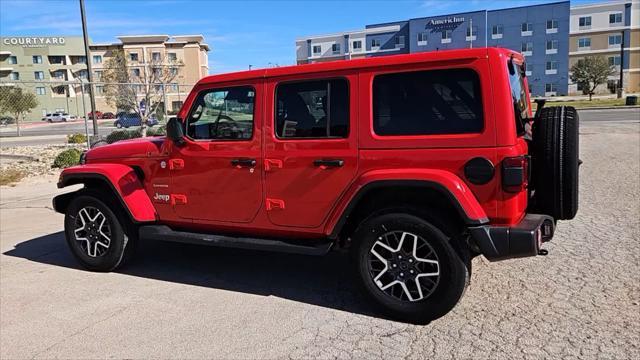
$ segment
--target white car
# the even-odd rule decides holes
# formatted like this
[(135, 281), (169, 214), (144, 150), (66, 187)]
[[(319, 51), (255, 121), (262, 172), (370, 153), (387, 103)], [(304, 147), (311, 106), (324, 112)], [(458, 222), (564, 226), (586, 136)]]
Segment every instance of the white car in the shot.
[(58, 112), (56, 113), (47, 114), (43, 119), (43, 121), (47, 121), (51, 123), (54, 122), (60, 122), (73, 121), (77, 119), (76, 116), (67, 113)]

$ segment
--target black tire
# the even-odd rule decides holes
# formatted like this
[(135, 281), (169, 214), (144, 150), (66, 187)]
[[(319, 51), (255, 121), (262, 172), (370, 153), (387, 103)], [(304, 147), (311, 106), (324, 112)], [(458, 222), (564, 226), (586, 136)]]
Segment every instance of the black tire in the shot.
[[(402, 321), (419, 324), (425, 324), (446, 314), (457, 304), (464, 292), (469, 280), (470, 269), (467, 262), (461, 258), (452, 245), (448, 236), (431, 223), (419, 217), (405, 213), (398, 212), (371, 216), (360, 225), (352, 237), (353, 243), (351, 249), (357, 279), (366, 294), (389, 316)], [(408, 255), (402, 260), (395, 259), (387, 260), (383, 270), (375, 275), (374, 260), (371, 250), (379, 251), (379, 243), (397, 232), (413, 234), (415, 241), (421, 240), (421, 248), (428, 244), (429, 253), (437, 259), (438, 264), (429, 266), (437, 266), (437, 272), (433, 267), (428, 270), (417, 268), (419, 255), (415, 257)], [(406, 271), (413, 269), (418, 273), (439, 273), (437, 279), (429, 277), (430, 281), (402, 278), (413, 299), (409, 298), (406, 291), (399, 283), (383, 290), (384, 286), (378, 286), (374, 279), (382, 272), (390, 272), (379, 278), (399, 279), (401, 274), (396, 273), (402, 268)], [(417, 284), (430, 285), (429, 289), (422, 289), (420, 294), (416, 294)], [(409, 251), (412, 245), (404, 242), (402, 248)], [(391, 275), (393, 263), (395, 266), (396, 276)], [(398, 288), (400, 289), (400, 299), (397, 295)], [(415, 265), (407, 263), (413, 259)], [(396, 281), (386, 281), (387, 285)]]
[(536, 212), (549, 215), (558, 220), (566, 220), (574, 218), (578, 210), (579, 138), (579, 119), (576, 109), (568, 106), (547, 107), (541, 110), (533, 125), (532, 166), (532, 184), (534, 191), (534, 205)]
[[(135, 250), (136, 241), (137, 237), (133, 227), (125, 223), (122, 216), (117, 216), (120, 210), (102, 199), (98, 193), (86, 192), (74, 198), (67, 208), (65, 216), (65, 232), (67, 243), (76, 260), (84, 267), (89, 270), (103, 272), (111, 271), (123, 265), (131, 259)], [(90, 212), (95, 209), (104, 215), (105, 222), (109, 227), (109, 236), (110, 240), (106, 249), (102, 246), (93, 246), (93, 254), (89, 253), (87, 249), (89, 241), (78, 240), (78, 237), (88, 237), (86, 232), (80, 230), (76, 236), (77, 221), (82, 222), (78, 217), (81, 210), (86, 209)], [(98, 217), (96, 223), (101, 222), (102, 217)]]

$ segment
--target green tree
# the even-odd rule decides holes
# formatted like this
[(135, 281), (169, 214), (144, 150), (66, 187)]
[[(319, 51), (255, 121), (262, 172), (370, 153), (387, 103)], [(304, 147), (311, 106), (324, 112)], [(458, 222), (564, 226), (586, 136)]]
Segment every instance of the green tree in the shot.
[(138, 113), (142, 121), (141, 128), (142, 137), (146, 136), (148, 121), (151, 115), (156, 115), (160, 111), (165, 111), (160, 107), (164, 100), (164, 87), (175, 80), (183, 63), (166, 57), (147, 59), (146, 63), (136, 64), (129, 64), (126, 55), (123, 51), (116, 51), (110, 59), (105, 62), (102, 79), (105, 83), (104, 89), (106, 102), (120, 110)]
[(588, 56), (583, 59), (578, 60), (571, 68), (571, 75), (570, 77), (573, 82), (582, 86), (584, 93), (589, 95), (590, 102), (597, 86), (606, 82), (609, 76), (613, 75), (615, 71), (614, 67), (610, 65), (605, 57), (601, 56)]
[(13, 115), (16, 121), (17, 135), (21, 136), (20, 125), (20, 121), (23, 116), (38, 106), (38, 102), (34, 93), (28, 92), (24, 92), (21, 88), (13, 86), (9, 86), (5, 87), (0, 87), (0, 113), (8, 113)]

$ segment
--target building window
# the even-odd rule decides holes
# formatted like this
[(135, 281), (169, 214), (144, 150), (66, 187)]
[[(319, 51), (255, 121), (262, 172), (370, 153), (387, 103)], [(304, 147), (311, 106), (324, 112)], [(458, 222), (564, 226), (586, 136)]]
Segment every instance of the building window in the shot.
[(609, 66), (620, 66), (621, 62), (621, 58), (618, 54), (618, 56), (612, 56), (608, 57), (608, 60)]
[(53, 73), (53, 78), (57, 80), (65, 80), (65, 70), (58, 70)]
[(281, 138), (344, 138), (348, 136), (349, 130), (349, 90), (347, 80), (343, 79), (335, 79), (331, 80), (318, 80), (301, 82), (278, 84), (276, 91), (276, 119), (276, 137)]
[(400, 49), (405, 47), (405, 36), (401, 35), (395, 37), (395, 47), (396, 49)]
[(35, 70), (34, 75), (35, 80), (44, 80), (44, 72), (42, 71), (36, 71)]
[(558, 21), (554, 19), (550, 20), (547, 20), (546, 25), (546, 32), (547, 34), (552, 33), (557, 33), (558, 29)]
[(321, 46), (319, 45), (314, 45), (313, 48), (313, 54), (316, 55), (320, 54), (321, 52)]
[(8, 64), (17, 64), (17, 57), (15, 56), (9, 56), (8, 60)]
[(442, 33), (441, 43), (451, 43), (452, 30), (443, 30)]
[(421, 32), (417, 34), (417, 41), (419, 46), (423, 46), (427, 45), (428, 41), (427, 42), (428, 36), (429, 35), (425, 32)]
[(176, 62), (177, 60), (177, 54), (172, 52), (168, 53), (168, 60), (171, 62)]
[(476, 40), (477, 36), (478, 28), (474, 26), (475, 27), (468, 27), (466, 30), (466, 40), (469, 41)]
[(95, 87), (95, 91), (97, 95), (102, 95), (104, 92), (104, 86), (102, 85), (96, 85)]
[(372, 39), (371, 42), (371, 48), (374, 50), (376, 50), (380, 48), (380, 40), (378, 39)]
[(622, 23), (622, 13), (618, 12), (620, 13), (613, 13), (609, 14), (609, 24), (614, 25), (621, 25)]
[(591, 39), (589, 38), (579, 38), (578, 41), (578, 48), (581, 49), (589, 49), (591, 45)]
[(195, 139), (247, 140), (252, 138), (253, 130), (255, 91), (253, 87), (247, 86), (241, 86), (210, 90), (205, 90), (199, 93), (192, 106), (187, 120), (186, 131), (188, 137)]
[(577, 86), (576, 90), (582, 92), (584, 89), (584, 84), (585, 83), (579, 82), (576, 84)]
[(503, 25), (499, 24), (500, 25), (493, 25), (492, 28), (492, 39), (501, 39), (503, 35)]
[(101, 64), (102, 62), (102, 56), (100, 55), (93, 55), (93, 63), (96, 64)]
[(529, 23), (522, 23), (521, 28), (521, 36), (531, 36), (533, 33), (533, 24)]
[(152, 61), (157, 62), (161, 61), (161, 56), (160, 52), (152, 52)]
[(609, 47), (618, 47), (621, 45), (622, 39), (622, 35), (611, 35), (608, 37), (608, 41)]
[(20, 76), (18, 72), (11, 72), (10, 75), (10, 79), (13, 80), (20, 80)]
[(177, 83), (172, 83), (171, 85), (170, 83), (169, 91), (173, 93), (175, 93), (179, 92), (179, 87)]
[(332, 44), (332, 54), (340, 54), (341, 50), (340, 52), (340, 44), (336, 43)]
[(178, 74), (178, 68), (174, 67), (171, 67), (169, 70), (171, 76), (177, 76)]
[(130, 61), (134, 62), (138, 62), (139, 60), (139, 58), (138, 53), (130, 53), (129, 56)]
[(555, 94), (557, 90), (556, 84), (552, 83), (546, 83), (545, 86), (545, 93), (549, 95), (555, 95)]
[(88, 78), (88, 74), (87, 70), (81, 70), (77, 72), (78, 76), (78, 78), (85, 80)]
[(33, 64), (41, 64), (43, 63), (42, 58), (42, 56), (38, 55), (34, 56), (32, 56), (32, 60)]
[(36, 94), (39, 95), (44, 95), (46, 94), (46, 90), (45, 87), (36, 87)]
[(66, 86), (62, 85), (61, 85), (53, 88), (53, 93), (58, 95), (62, 95), (66, 94)]
[(103, 71), (99, 70), (95, 71), (94, 72), (94, 76), (96, 81), (100, 81), (102, 78)]
[(521, 44), (521, 51), (524, 56), (531, 56), (533, 53), (533, 42), (526, 42)]
[(591, 16), (587, 16), (585, 17), (580, 17), (579, 20), (579, 27), (584, 29), (585, 28), (589, 28), (591, 25)]
[(546, 54), (556, 54), (558, 51), (558, 40), (550, 40), (546, 41)]
[(557, 73), (557, 61), (547, 61), (546, 64), (545, 70), (545, 74), (550, 75), (558, 74)]
[[(65, 65), (65, 56), (49, 56), (49, 63), (52, 64)], [(42, 61), (43, 60), (39, 59), (40, 62), (35, 62), (35, 56), (34, 59), (34, 63), (42, 63)]]
[(352, 47), (353, 51), (358, 52), (362, 50), (362, 42), (361, 40), (357, 40), (352, 42)]
[(612, 94), (617, 92), (617, 90), (619, 87), (619, 80), (608, 80), (607, 83), (607, 87)]
[(140, 77), (140, 70), (141, 69), (135, 68), (131, 70), (131, 76), (135, 78)]
[(76, 63), (81, 64), (85, 64), (87, 63), (86, 58), (85, 56), (80, 56), (76, 57)]
[(183, 104), (183, 102), (181, 101), (172, 101), (172, 105), (171, 107), (173, 112), (178, 112), (181, 108)]
[(387, 74), (376, 76), (373, 81), (373, 125), (375, 134), (385, 136), (422, 135), (477, 133), (482, 131), (484, 124), (479, 75), (471, 69), (449, 69), (445, 70), (417, 71)]

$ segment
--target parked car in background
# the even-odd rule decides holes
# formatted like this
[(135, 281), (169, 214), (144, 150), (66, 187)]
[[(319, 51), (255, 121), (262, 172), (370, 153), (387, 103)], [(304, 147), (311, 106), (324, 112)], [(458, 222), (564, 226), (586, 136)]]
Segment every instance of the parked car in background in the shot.
[[(95, 114), (97, 119), (102, 119), (103, 117), (103, 113), (99, 111), (96, 111)], [(88, 119), (93, 119), (92, 113), (90, 112), (88, 112), (87, 115)]]
[[(134, 126), (141, 126), (142, 121), (140, 115), (136, 113), (119, 113), (117, 118), (113, 125), (119, 128), (128, 128)], [(154, 126), (158, 124), (158, 121), (155, 115), (151, 115), (147, 122), (147, 126)]]
[(114, 119), (116, 117), (114, 113), (110, 112), (106, 112), (102, 114), (102, 119)]
[(3, 116), (1, 117), (0, 118), (0, 125), (3, 126), (4, 126), (16, 123), (15, 122), (15, 118), (14, 118), (10, 116)]
[(56, 122), (61, 122), (74, 121), (78, 119), (75, 115), (71, 115), (67, 113), (60, 112), (56, 112), (56, 113), (47, 114), (43, 119), (43, 121), (46, 121), (51, 123)]

